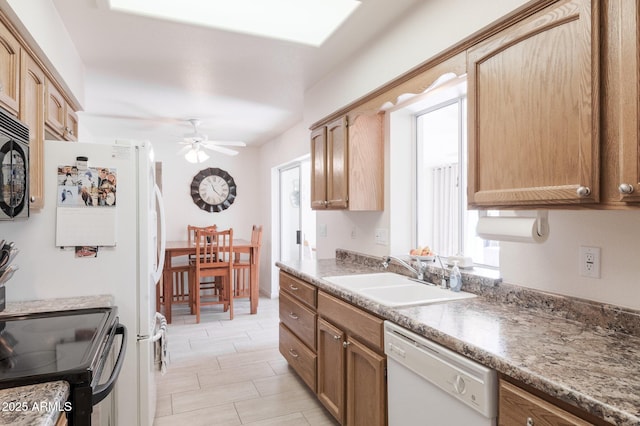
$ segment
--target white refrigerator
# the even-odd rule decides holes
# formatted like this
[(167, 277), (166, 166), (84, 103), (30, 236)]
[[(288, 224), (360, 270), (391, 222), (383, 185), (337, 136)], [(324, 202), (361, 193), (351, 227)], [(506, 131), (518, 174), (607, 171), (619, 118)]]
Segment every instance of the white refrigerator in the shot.
[[(116, 425), (132, 425), (151, 426), (154, 420), (156, 403), (154, 335), (158, 332), (155, 291), (164, 263), (164, 215), (161, 196), (155, 181), (155, 167), (152, 145), (148, 142), (117, 141), (112, 144), (77, 143), (56, 141), (45, 141), (45, 208), (30, 218), (47, 223), (47, 233), (53, 232), (55, 241), (45, 237), (38, 245), (38, 258), (47, 258), (53, 271), (48, 282), (38, 285), (55, 286), (54, 297), (111, 294), (114, 298), (120, 319), (129, 331), (126, 359), (115, 388), (114, 401)], [(96, 191), (96, 174), (105, 169), (114, 179), (103, 186), (112, 189), (106, 193)], [(65, 191), (69, 184), (65, 171), (71, 166), (71, 194)], [(93, 248), (98, 245), (94, 258)]]

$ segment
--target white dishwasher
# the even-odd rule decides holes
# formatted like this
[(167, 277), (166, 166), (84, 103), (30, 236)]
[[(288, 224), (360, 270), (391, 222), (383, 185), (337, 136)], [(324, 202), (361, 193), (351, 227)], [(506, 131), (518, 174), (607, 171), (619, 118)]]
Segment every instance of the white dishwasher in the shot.
[(497, 422), (497, 377), (496, 372), (386, 320), (384, 326), (385, 353), (387, 357), (388, 426), (430, 425), (437, 426), (495, 426)]

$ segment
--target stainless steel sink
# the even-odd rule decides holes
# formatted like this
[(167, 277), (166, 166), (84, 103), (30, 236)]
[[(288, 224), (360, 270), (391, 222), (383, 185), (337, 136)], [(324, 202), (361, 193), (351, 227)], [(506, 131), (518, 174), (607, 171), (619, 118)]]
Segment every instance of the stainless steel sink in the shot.
[(476, 295), (468, 292), (455, 292), (425, 283), (420, 283), (398, 273), (380, 273), (323, 277), (323, 279), (337, 286), (353, 292), (371, 300), (386, 306), (397, 307), (418, 305), (476, 297)]

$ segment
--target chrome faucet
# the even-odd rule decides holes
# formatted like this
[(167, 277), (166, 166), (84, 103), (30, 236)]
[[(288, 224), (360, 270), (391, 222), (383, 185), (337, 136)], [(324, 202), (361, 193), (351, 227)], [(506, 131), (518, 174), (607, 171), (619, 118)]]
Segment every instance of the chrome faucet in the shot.
[(440, 256), (438, 255), (436, 255), (440, 265), (442, 274), (441, 275), (441, 288), (446, 289), (448, 288), (447, 280), (445, 276), (445, 269), (442, 261)]
[(416, 261), (417, 265), (417, 268), (414, 267), (400, 258), (393, 256), (385, 256), (383, 258), (382, 267), (386, 270), (393, 259), (399, 264), (414, 273), (416, 278), (422, 281), (424, 278), (424, 272), (426, 269), (426, 265), (422, 261), (418, 260)]

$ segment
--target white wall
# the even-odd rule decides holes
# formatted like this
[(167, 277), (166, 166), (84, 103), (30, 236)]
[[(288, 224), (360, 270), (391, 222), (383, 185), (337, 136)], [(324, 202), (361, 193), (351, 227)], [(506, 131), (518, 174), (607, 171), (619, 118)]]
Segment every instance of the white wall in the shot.
[(279, 229), (277, 213), (278, 205), (277, 193), (278, 189), (278, 177), (277, 168), (309, 153), (309, 129), (301, 122), (296, 125), (278, 137), (260, 146), (260, 178), (257, 184), (259, 192), (261, 216), (263, 228), (263, 241), (261, 255), (260, 286), (262, 292), (276, 298), (278, 293), (277, 269), (274, 264), (278, 260), (279, 246)]
[[(502, 243), (500, 259), (503, 281), (536, 289), (608, 303), (640, 310), (640, 286), (637, 278), (640, 234), (640, 211), (552, 211), (549, 216), (551, 229), (548, 242), (538, 245)], [(405, 72), (524, 3), (520, 0), (470, 2), (463, 0), (434, 0), (422, 4), (397, 26), (391, 29), (368, 49), (306, 92), (304, 118), (308, 125), (337, 110)], [(390, 181), (390, 170), (399, 166), (386, 164), (385, 179), (385, 213), (318, 212), (318, 226), (327, 225), (328, 238), (318, 238), (318, 258), (334, 257), (335, 248), (347, 248), (376, 255), (410, 250), (409, 245), (401, 247), (391, 234), (391, 246), (377, 246), (372, 240), (376, 227), (391, 229), (395, 220), (406, 220), (406, 210), (396, 196), (400, 189)], [(578, 270), (578, 249), (583, 245), (601, 247), (601, 279), (579, 277)], [(355, 225), (357, 238), (353, 240), (348, 236)], [(393, 158), (389, 152), (387, 134), (387, 163)]]

